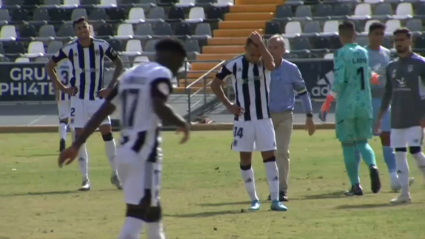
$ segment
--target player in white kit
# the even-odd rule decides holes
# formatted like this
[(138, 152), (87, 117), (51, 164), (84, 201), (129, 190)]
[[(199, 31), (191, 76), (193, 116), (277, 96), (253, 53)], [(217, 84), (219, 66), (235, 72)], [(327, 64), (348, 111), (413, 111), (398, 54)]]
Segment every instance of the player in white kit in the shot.
[[(61, 91), (57, 91), (56, 93), (58, 110), (59, 122), (60, 146), (60, 151), (65, 150), (67, 134), (69, 119), (71, 111), (71, 103), (70, 101), (71, 95), (65, 93)], [(61, 81), (63, 85), (68, 87), (70, 84), (70, 80), (72, 76), (72, 66), (71, 61), (67, 60), (61, 62), (56, 69), (57, 74)]]
[(59, 166), (71, 163), (77, 155), (79, 149), (105, 118), (113, 112), (116, 108), (120, 108), (121, 118), (121, 144), (118, 149), (116, 162), (123, 186), (125, 201), (127, 205), (126, 220), (118, 239), (137, 239), (145, 222), (147, 226), (147, 239), (165, 239), (161, 222), (161, 208), (159, 200), (159, 194), (162, 166), (162, 151), (160, 147), (161, 139), (160, 133), (161, 121), (166, 121), (178, 127), (178, 131), (182, 131), (184, 135), (181, 143), (187, 142), (189, 135), (189, 127), (185, 120), (174, 112), (170, 106), (166, 104), (167, 99), (172, 90), (171, 81), (183, 63), (186, 55), (183, 45), (180, 41), (169, 38), (158, 42), (156, 46), (157, 63), (147, 63), (135, 66), (123, 74), (120, 81), (101, 107), (93, 116), (85, 126), (82, 135), (75, 141), (71, 147), (64, 150), (59, 157)]

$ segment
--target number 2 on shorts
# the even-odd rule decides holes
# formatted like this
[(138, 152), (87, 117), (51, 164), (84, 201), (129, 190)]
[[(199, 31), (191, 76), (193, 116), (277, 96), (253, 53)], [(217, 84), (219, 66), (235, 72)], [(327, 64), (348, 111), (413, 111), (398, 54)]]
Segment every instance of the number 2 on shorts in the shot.
[(234, 137), (238, 137), (241, 138), (243, 137), (243, 128), (241, 127), (234, 127)]

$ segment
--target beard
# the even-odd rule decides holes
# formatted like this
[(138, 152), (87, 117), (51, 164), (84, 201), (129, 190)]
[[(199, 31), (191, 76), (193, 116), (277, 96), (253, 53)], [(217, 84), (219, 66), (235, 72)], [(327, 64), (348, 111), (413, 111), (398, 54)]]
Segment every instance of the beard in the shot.
[(409, 48), (398, 48), (396, 47), (397, 54), (398, 53), (403, 53), (407, 52)]

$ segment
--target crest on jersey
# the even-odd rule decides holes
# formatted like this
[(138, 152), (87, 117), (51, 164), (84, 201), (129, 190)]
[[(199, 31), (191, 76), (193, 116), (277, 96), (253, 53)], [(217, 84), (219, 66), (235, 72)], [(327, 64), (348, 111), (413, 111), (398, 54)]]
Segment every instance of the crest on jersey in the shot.
[(407, 72), (412, 72), (413, 70), (413, 65), (408, 65), (407, 70), (409, 71)]
[(99, 55), (100, 54), (99, 50), (95, 50), (95, 55)]
[(238, 73), (239, 72), (242, 70), (239, 66), (237, 69)]
[(78, 56), (78, 53), (76, 52), (74, 52), (73, 56), (76, 57)]

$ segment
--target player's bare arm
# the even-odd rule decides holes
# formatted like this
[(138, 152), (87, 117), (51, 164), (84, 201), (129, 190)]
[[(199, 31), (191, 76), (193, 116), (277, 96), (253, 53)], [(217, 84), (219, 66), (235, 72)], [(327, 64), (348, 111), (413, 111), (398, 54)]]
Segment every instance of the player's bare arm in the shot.
[(274, 70), (275, 66), (275, 63), (273, 57), (269, 51), (268, 50), (262, 39), (262, 36), (257, 32), (253, 32), (250, 37), (257, 46), (260, 52), (265, 68), (270, 71)]
[(225, 94), (222, 85), (223, 85), (223, 81), (216, 77), (213, 80), (210, 87), (213, 92), (217, 97), (219, 100), (232, 114), (237, 115), (242, 115), (244, 110), (240, 107), (230, 102), (230, 101)]
[(55, 68), (57, 65), (57, 63), (52, 60), (48, 60), (50, 61), (46, 64), (46, 69), (47, 73), (52, 80), (55, 87), (55, 88), (68, 94), (73, 95), (76, 93), (76, 89), (72, 87), (65, 87), (59, 79), (56, 73)]
[(114, 68), (115, 68), (112, 79), (108, 85), (108, 88), (113, 89), (118, 80), (118, 79), (122, 72), (124, 68), (123, 62), (122, 61), (120, 57), (118, 56), (114, 61), (113, 59)]

